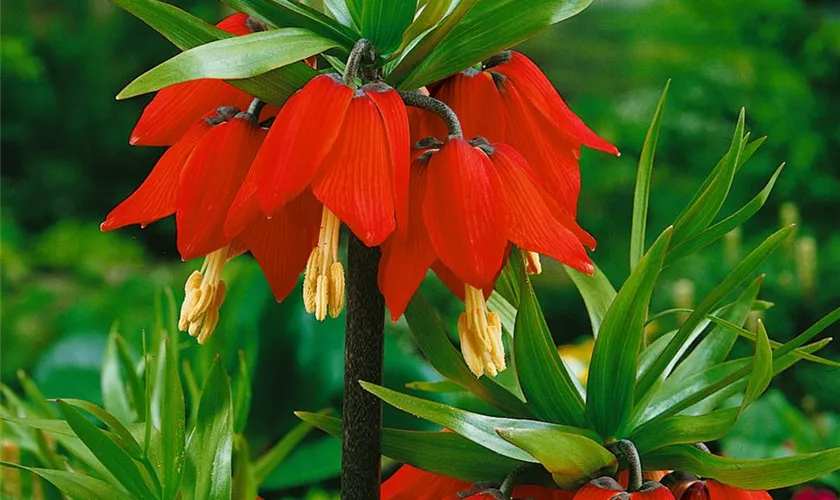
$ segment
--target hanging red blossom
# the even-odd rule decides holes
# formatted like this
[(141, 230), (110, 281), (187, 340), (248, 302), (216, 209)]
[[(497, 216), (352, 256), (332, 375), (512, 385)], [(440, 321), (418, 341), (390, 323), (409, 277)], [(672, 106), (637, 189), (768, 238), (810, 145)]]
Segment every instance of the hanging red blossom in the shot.
[(572, 500), (674, 500), (674, 496), (669, 489), (665, 487), (661, 484), (653, 481), (648, 481), (644, 482), (639, 490), (632, 492), (627, 492), (615, 479), (608, 477), (602, 477), (591, 481), (577, 491)]
[(701, 479), (692, 474), (676, 471), (663, 478), (662, 482), (667, 485), (677, 500), (771, 500), (769, 493), (765, 491), (754, 491), (741, 489), (724, 484), (712, 479)]

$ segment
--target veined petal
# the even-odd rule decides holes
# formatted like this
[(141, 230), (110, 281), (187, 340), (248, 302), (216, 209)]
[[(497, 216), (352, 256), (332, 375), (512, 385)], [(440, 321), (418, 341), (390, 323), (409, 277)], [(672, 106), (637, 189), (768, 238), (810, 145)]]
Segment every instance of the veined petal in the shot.
[[(431, 268), (440, 281), (455, 295), (463, 302), (465, 299), (465, 282), (458, 277), (448, 268), (444, 264), (438, 260), (433, 263)], [(485, 300), (488, 300), (493, 291), (496, 278), (498, 278), (498, 273), (492, 283), (484, 287), (482, 290)], [(510, 246), (509, 245), (505, 255), (505, 261), (509, 257)]]
[(618, 149), (613, 145), (596, 134), (576, 115), (569, 108), (548, 79), (539, 68), (529, 59), (519, 52), (511, 51), (511, 58), (508, 62), (492, 68), (490, 72), (497, 72), (509, 78), (517, 88), (524, 92), (528, 89), (527, 99), (534, 104), (545, 117), (557, 124), (567, 133), (575, 137), (586, 146), (612, 154), (618, 154)]
[[(422, 215), (422, 204), (426, 189), (426, 168), (422, 161), (416, 159), (412, 164), (411, 170), (409, 199), (410, 207), (407, 230), (393, 233), (382, 245), (382, 254), (379, 265), (378, 283), (386, 304), (391, 312), (392, 320), (396, 321), (404, 312), (409, 302), (426, 275), (428, 270), (437, 257), (428, 235)], [(463, 296), (463, 284), (460, 290)]]
[(248, 14), (237, 12), (225, 18), (215, 25), (217, 27), (235, 35), (240, 36), (252, 33), (252, 30), (247, 26)]
[(442, 140), (446, 138), (448, 134), (446, 127), (442, 119), (436, 115), (420, 108), (412, 107), (406, 107), (410, 132), (410, 143), (413, 149), (417, 142), (428, 137), (433, 137)]
[(317, 242), (322, 206), (308, 191), (291, 201), (270, 220), (263, 216), (259, 218), (237, 237), (251, 251), (261, 268), (277, 301), (282, 301), (294, 288), (312, 250)]
[(471, 489), (468, 482), (424, 471), (408, 465), (404, 465), (383, 483), (380, 490), (381, 500), (456, 500), (459, 492)]
[(538, 174), (542, 185), (571, 217), (575, 217), (580, 186), (579, 156), (580, 148), (575, 139), (565, 135), (553, 124), (540, 114), (531, 112), (529, 105), (514, 86), (505, 85), (501, 94), (505, 101), (509, 123), (516, 123), (515, 127), (508, 128), (505, 142), (519, 151)]
[[(256, 169), (258, 184), (258, 198), (261, 211), (270, 216), (287, 202), (301, 194), (315, 176), (340, 133), (347, 108), (354, 94), (353, 90), (336, 79), (334, 75), (321, 75), (314, 78), (288, 100), (279, 112), (257, 157), (252, 168)], [(354, 132), (360, 135), (367, 132), (363, 129)]]
[(496, 144), (494, 153), (490, 157), (505, 188), (507, 232), (509, 240), (521, 248), (547, 255), (587, 274), (594, 272), (594, 268), (581, 242), (572, 231), (557, 221), (543, 200), (541, 194), (521, 166), (526, 161), (512, 147), (502, 144)]
[(258, 176), (252, 162), (252, 166), (246, 175), (231, 204), (222, 229), (227, 237), (234, 237), (238, 235), (248, 227), (251, 223), (264, 216), (259, 207), (257, 195), (258, 183)]
[(440, 150), (432, 154), (428, 164), (427, 190), (422, 210), (432, 243), (441, 261), (468, 284), (476, 288), (483, 288), (492, 282), (501, 268), (507, 244), (505, 218), (502, 205), (503, 197), (501, 182), (491, 162), (484, 152), (472, 146), (462, 139), (450, 136)]
[(396, 218), (398, 231), (406, 228), (408, 224), (409, 196), (409, 168), (410, 162), (409, 125), (405, 106), (398, 92), (386, 85), (381, 83), (366, 84), (362, 89), (378, 108), (384, 125), (387, 139), (390, 146), (390, 158), (392, 166), (394, 201), (396, 209)]
[(221, 106), (230, 106), (242, 110), (247, 108), (252, 98), (244, 92), (220, 80), (208, 79), (200, 79), (173, 85), (161, 89), (146, 107), (131, 134), (129, 143), (136, 146), (163, 146), (174, 144), (196, 120)]
[(176, 198), (176, 216), (178, 249), (183, 259), (187, 260), (207, 254), (229, 243), (230, 239), (224, 235), (223, 227), (229, 208), (266, 134), (249, 115), (241, 114), (226, 122), (215, 126), (198, 143), (182, 171)]
[(492, 75), (488, 72), (480, 72), (473, 70), (467, 70), (456, 74), (446, 79), (436, 90), (434, 97), (449, 105), (459, 118), (465, 137), (470, 138), (481, 135), (492, 142), (505, 140), (505, 114), (504, 105)]
[(637, 491), (629, 493), (631, 500), (674, 500), (674, 495), (670, 490), (658, 482), (650, 481), (645, 481), (641, 488)]
[(385, 126), (376, 104), (365, 93), (360, 92), (350, 101), (341, 130), (330, 151), (323, 161), (323, 166), (312, 181), (314, 195), (346, 224), (367, 246), (380, 245), (395, 228), (394, 178), (391, 157), (391, 151)]
[(614, 479), (607, 477), (602, 477), (591, 481), (579, 489), (573, 498), (576, 500), (614, 500), (612, 499), (629, 500), (629, 495)]
[(116, 229), (131, 224), (145, 225), (172, 214), (175, 210), (175, 194), (182, 169), (193, 149), (203, 135), (213, 127), (205, 119), (214, 116), (215, 112), (209, 114), (195, 122), (175, 144), (166, 150), (148, 176), (136, 191), (110, 212), (99, 228), (104, 231)]

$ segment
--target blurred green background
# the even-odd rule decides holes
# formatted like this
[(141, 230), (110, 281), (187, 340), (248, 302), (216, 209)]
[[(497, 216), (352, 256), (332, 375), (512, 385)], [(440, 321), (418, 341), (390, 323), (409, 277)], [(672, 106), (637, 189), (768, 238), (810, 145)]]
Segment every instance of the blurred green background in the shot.
[[(623, 151), (620, 158), (584, 151), (580, 222), (600, 240), (594, 258), (615, 284), (626, 276), (632, 192), (638, 153), (665, 80), (672, 80), (654, 171), (649, 228), (652, 236), (671, 222), (727, 147), (740, 106), (746, 106), (748, 129), (769, 139), (738, 176), (730, 199), (740, 206), (758, 192), (781, 161), (788, 164), (764, 210), (738, 233), (667, 270), (653, 307), (689, 307), (758, 242), (784, 222), (798, 222), (798, 232), (763, 270), (768, 276), (760, 297), (777, 305), (763, 315), (772, 338), (783, 341), (802, 331), (840, 303), (840, 42), (840, 5), (836, 1), (768, 0), (746, 4), (724, 0), (649, 1), (600, 0), (583, 13), (522, 45), (521, 49), (542, 67), (578, 115)], [(180, 301), (183, 281), (200, 262), (179, 262), (171, 218), (147, 227), (100, 234), (98, 227), (105, 214), (141, 182), (162, 150), (128, 146), (128, 135), (148, 98), (116, 103), (113, 96), (133, 77), (176, 52), (162, 37), (106, 0), (33, 0), (3, 4), (0, 73), (2, 83), (2, 194), (0, 222), (0, 284), (2, 288), (0, 380), (15, 388), (20, 368), (31, 374), (49, 397), (76, 397), (99, 401), (99, 371), (107, 333), (114, 323), (139, 354), (142, 331), (153, 327), (156, 294), (169, 285)], [(244, 348), (254, 372), (254, 401), (247, 431), (255, 450), (269, 445), (296, 423), (291, 411), (337, 407), (340, 403), (343, 320), (315, 324), (302, 310), (297, 291), (282, 305), (275, 304), (258, 269), (248, 256), (234, 260), (225, 270), (229, 293), (220, 326), (208, 348), (187, 347), (188, 356), (207, 360), (217, 351), (233, 368), (237, 349)], [(756, 419), (747, 418), (722, 450), (743, 457), (769, 456), (840, 444), (840, 370), (802, 363), (781, 377), (761, 408), (773, 429), (756, 430)], [(339, 442), (314, 435), (268, 481), (269, 498), (318, 498), (335, 490)], [(589, 323), (581, 300), (558, 266), (549, 264), (537, 283), (545, 313), (558, 343), (571, 343), (588, 333)], [(436, 380), (437, 374), (421, 359), (401, 322), (389, 328), (386, 385), (400, 387), (412, 380)], [(213, 23), (227, 13), (217, 1), (183, 0), (171, 2)], [(450, 322), (462, 306), (431, 278), (424, 286)], [(386, 413), (386, 424), (417, 427), (422, 423), (395, 411)], [(837, 360), (839, 348), (830, 345), (823, 355)], [(813, 427), (806, 437), (794, 433), (804, 425)], [(840, 335), (835, 325), (825, 335)]]

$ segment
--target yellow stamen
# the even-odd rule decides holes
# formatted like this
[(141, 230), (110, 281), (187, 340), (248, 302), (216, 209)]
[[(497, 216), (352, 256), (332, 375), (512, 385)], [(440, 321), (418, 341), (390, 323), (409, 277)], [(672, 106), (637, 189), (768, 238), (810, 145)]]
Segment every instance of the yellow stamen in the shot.
[(188, 332), (191, 336), (196, 337), (199, 344), (204, 344), (216, 328), (219, 320), (219, 310), (225, 298), (226, 292), (225, 282), (221, 280), (221, 271), (228, 257), (229, 247), (226, 246), (207, 255), (201, 269), (192, 273), (185, 284), (185, 297), (181, 309), (178, 327), (182, 331)]
[(502, 341), (502, 333), (500, 319), (497, 313), (488, 311), (482, 291), (466, 284), (465, 291), (465, 312), (459, 316), (458, 329), (462, 353), (469, 368), (476, 377), (481, 377), (484, 373), (494, 376), (505, 369), (504, 348)]
[(340, 220), (324, 205), (318, 243), (310, 255), (305, 271), (303, 289), (304, 303), (306, 311), (314, 314), (318, 321), (324, 320), (328, 314), (333, 318), (337, 317), (343, 309), (345, 289), (343, 265), (338, 261), (338, 251)]
[(525, 251), (524, 254), (526, 262), (526, 273), (532, 275), (537, 275), (541, 274), (542, 270), (540, 259), (540, 255), (536, 252), (530, 251)]

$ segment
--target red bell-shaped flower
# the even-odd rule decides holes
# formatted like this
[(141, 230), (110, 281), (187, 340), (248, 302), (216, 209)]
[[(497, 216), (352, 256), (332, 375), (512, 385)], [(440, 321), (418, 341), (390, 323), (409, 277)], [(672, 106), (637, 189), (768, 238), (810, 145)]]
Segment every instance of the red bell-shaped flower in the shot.
[[(465, 497), (460, 495), (470, 494), (475, 488), (468, 482), (424, 471), (408, 465), (404, 465), (381, 485), (381, 500), (458, 500)], [(516, 487), (513, 492), (514, 498), (526, 498), (534, 500), (571, 500), (574, 493), (569, 491), (549, 489), (541, 486), (526, 485)], [(468, 498), (479, 500), (493, 500), (489, 494), (475, 494)]]
[(462, 351), (469, 366), (477, 377), (485, 372), (494, 375), (505, 367), (498, 316), (487, 312), (485, 300), (502, 268), (511, 243), (523, 249), (548, 255), (586, 273), (594, 270), (583, 244), (594, 248), (595, 241), (561, 210), (552, 210), (550, 197), (535, 182), (533, 172), (525, 160), (512, 147), (502, 144), (490, 145), (480, 141), (472, 144), (457, 136), (451, 136), (437, 149), (432, 149), (417, 157), (412, 163), (409, 219), (407, 229), (396, 233), (383, 244), (379, 273), (379, 285), (394, 320), (400, 316), (430, 267), (434, 268), (443, 281), (466, 302), (466, 311), (459, 322)]
[(670, 490), (659, 483), (652, 481), (645, 481), (639, 490), (632, 492), (627, 492), (615, 479), (608, 477), (602, 477), (591, 481), (578, 490), (573, 499), (574, 500), (674, 500), (674, 497)]
[(771, 500), (771, 496), (765, 491), (754, 491), (741, 489), (724, 484), (712, 479), (701, 479), (694, 475), (680, 471), (676, 471), (663, 478), (662, 482), (671, 490), (676, 500)]
[[(170, 86), (160, 90), (145, 108), (130, 136), (130, 144), (138, 146), (166, 146), (174, 144), (182, 137), (194, 122), (210, 111), (220, 106), (230, 106), (244, 110), (252, 100), (251, 96), (221, 80), (209, 79), (200, 79)], [(253, 33), (248, 24), (248, 15), (241, 13), (236, 13), (226, 18), (217, 24), (218, 28), (238, 36)], [(276, 113), (276, 108), (266, 107), (260, 118), (264, 119)]]
[[(509, 144), (520, 152), (537, 173), (541, 185), (547, 189), (569, 215), (575, 217), (580, 184), (580, 176), (578, 163), (581, 145), (615, 154), (619, 153), (615, 147), (595, 134), (571, 111), (539, 68), (522, 54), (510, 51), (493, 58), (482, 72), (472, 68), (448, 78), (435, 87), (434, 97), (448, 104), (459, 117), (466, 137), (483, 136), (491, 141)], [(430, 114), (416, 117), (413, 123), (418, 135), (431, 128), (440, 138), (441, 126)]]

